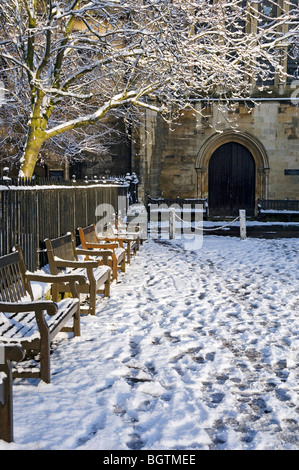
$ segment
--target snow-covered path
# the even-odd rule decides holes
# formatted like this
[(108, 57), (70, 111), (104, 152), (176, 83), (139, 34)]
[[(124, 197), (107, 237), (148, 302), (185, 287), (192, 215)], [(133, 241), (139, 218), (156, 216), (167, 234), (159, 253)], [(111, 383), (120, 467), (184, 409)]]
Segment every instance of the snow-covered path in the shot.
[(182, 241), (147, 241), (120, 279), (120, 283), (112, 285), (110, 299), (100, 299), (96, 317), (81, 317), (81, 338), (71, 339), (61, 337), (56, 343), (51, 357), (52, 381), (49, 385), (27, 380), (16, 381), (14, 387), (14, 426), (15, 442), (11, 444), (0, 443), (0, 449), (116, 449), (120, 450), (229, 449), (299, 449), (299, 302), (298, 291), (299, 269), (299, 239), (262, 240), (207, 236), (199, 251), (185, 250)]

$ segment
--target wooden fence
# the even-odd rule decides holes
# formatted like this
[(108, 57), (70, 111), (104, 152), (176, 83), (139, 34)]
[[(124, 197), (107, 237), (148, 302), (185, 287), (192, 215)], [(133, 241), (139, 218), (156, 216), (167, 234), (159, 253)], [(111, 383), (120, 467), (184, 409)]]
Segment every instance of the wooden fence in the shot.
[(76, 235), (76, 229), (80, 226), (85, 226), (96, 221), (96, 208), (101, 204), (109, 204), (118, 211), (119, 196), (128, 196), (128, 186), (124, 180), (105, 184), (91, 183), (87, 184), (81, 183), (65, 185), (61, 184), (57, 185), (16, 186), (12, 185), (6, 186), (0, 185), (0, 256), (9, 253), (16, 244), (20, 245), (24, 253), (26, 263), (29, 270), (33, 271), (48, 263), (44, 249), (44, 239), (57, 237), (71, 231)]

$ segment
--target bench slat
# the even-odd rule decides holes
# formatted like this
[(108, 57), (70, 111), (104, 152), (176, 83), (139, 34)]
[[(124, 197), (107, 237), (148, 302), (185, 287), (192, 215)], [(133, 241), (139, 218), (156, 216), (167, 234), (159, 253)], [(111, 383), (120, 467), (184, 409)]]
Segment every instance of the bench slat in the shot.
[(35, 316), (34, 312), (24, 313), (10, 314), (2, 313), (0, 316), (0, 334), (7, 337), (12, 338), (21, 338), (31, 336), (35, 332), (39, 330), (36, 323)]
[[(27, 338), (40, 331), (39, 330), (36, 321), (35, 312), (25, 312), (12, 314), (0, 312), (0, 335), (13, 339)], [(45, 318), (50, 332), (55, 328), (75, 305), (74, 299), (70, 298), (68, 299), (63, 299), (59, 304), (57, 314), (52, 316), (45, 314)]]

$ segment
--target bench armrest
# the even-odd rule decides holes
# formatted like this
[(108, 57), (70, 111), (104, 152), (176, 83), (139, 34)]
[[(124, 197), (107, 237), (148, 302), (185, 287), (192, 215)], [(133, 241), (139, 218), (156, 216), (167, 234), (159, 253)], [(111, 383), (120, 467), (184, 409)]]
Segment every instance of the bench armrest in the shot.
[(47, 274), (37, 274), (29, 272), (26, 272), (25, 275), (28, 280), (33, 281), (49, 283), (59, 283), (63, 282), (68, 283), (73, 282), (77, 282), (81, 285), (87, 284), (86, 283), (86, 281), (85, 276), (81, 275), (65, 274), (59, 274), (55, 275)]
[(99, 241), (105, 241), (109, 243), (116, 244), (117, 244), (118, 238), (118, 236), (103, 236), (101, 235), (97, 237)]
[[(112, 256), (113, 252), (112, 250), (100, 249), (96, 250), (95, 248), (96, 248), (99, 248), (99, 245), (95, 244), (91, 244), (95, 246), (90, 248), (91, 249), (77, 249), (76, 252), (79, 255), (83, 255), (90, 256), (88, 255), (99, 256), (106, 256), (104, 255)], [(86, 245), (89, 246), (89, 244)]]
[(133, 240), (129, 238), (128, 237), (129, 234), (121, 234), (117, 236), (117, 240), (121, 242), (127, 242), (128, 240), (131, 241)]
[(119, 247), (118, 243), (91, 243), (87, 242), (89, 243), (85, 243), (85, 245), (87, 248), (87, 250), (91, 249), (106, 250), (112, 250)]
[(131, 237), (135, 239), (138, 239), (140, 235), (139, 234), (138, 232), (132, 232), (124, 231), (123, 233), (119, 233), (118, 238), (123, 239), (125, 240), (127, 237)]
[(98, 267), (98, 263), (95, 261), (73, 261), (65, 260), (54, 258), (55, 259), (55, 263), (57, 267), (61, 267), (82, 268), (96, 268)]
[[(25, 356), (25, 351), (20, 345), (16, 344), (5, 344), (4, 347), (4, 352), (5, 356), (4, 357), (5, 361), (10, 361), (19, 362), (23, 360)], [(0, 364), (0, 369), (1, 367), (1, 362)]]
[[(98, 236), (98, 240), (100, 241), (109, 242), (105, 244), (108, 246), (115, 245), (114, 247), (117, 248), (120, 246), (123, 247), (123, 242), (126, 241), (125, 238), (113, 237)], [(104, 244), (103, 244), (104, 246), (106, 245)]]
[(22, 301), (18, 302), (0, 302), (0, 311), (10, 313), (19, 313), (31, 311), (37, 312), (46, 311), (50, 316), (56, 314), (58, 310), (58, 307), (56, 303), (52, 301), (27, 301), (23, 302)]

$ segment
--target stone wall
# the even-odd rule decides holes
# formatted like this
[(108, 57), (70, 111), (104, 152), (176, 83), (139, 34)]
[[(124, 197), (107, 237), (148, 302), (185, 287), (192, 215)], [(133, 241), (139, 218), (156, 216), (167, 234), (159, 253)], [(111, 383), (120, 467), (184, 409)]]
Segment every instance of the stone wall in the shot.
[(237, 103), (233, 112), (220, 113), (214, 106), (205, 107), (201, 102), (197, 105), (196, 110), (184, 110), (175, 124), (171, 126), (164, 120), (151, 111), (146, 111), (138, 131), (137, 142), (134, 146), (132, 164), (140, 179), (139, 194), (142, 199), (147, 195), (169, 197), (208, 197), (208, 162), (213, 149), (225, 142), (237, 139), (251, 151), (256, 161), (256, 198), (261, 197), (277, 199), (299, 199), (299, 175), (286, 175), (285, 170), (299, 170), (299, 107), (291, 104), (291, 101), (276, 100), (263, 100), (257, 104)]

